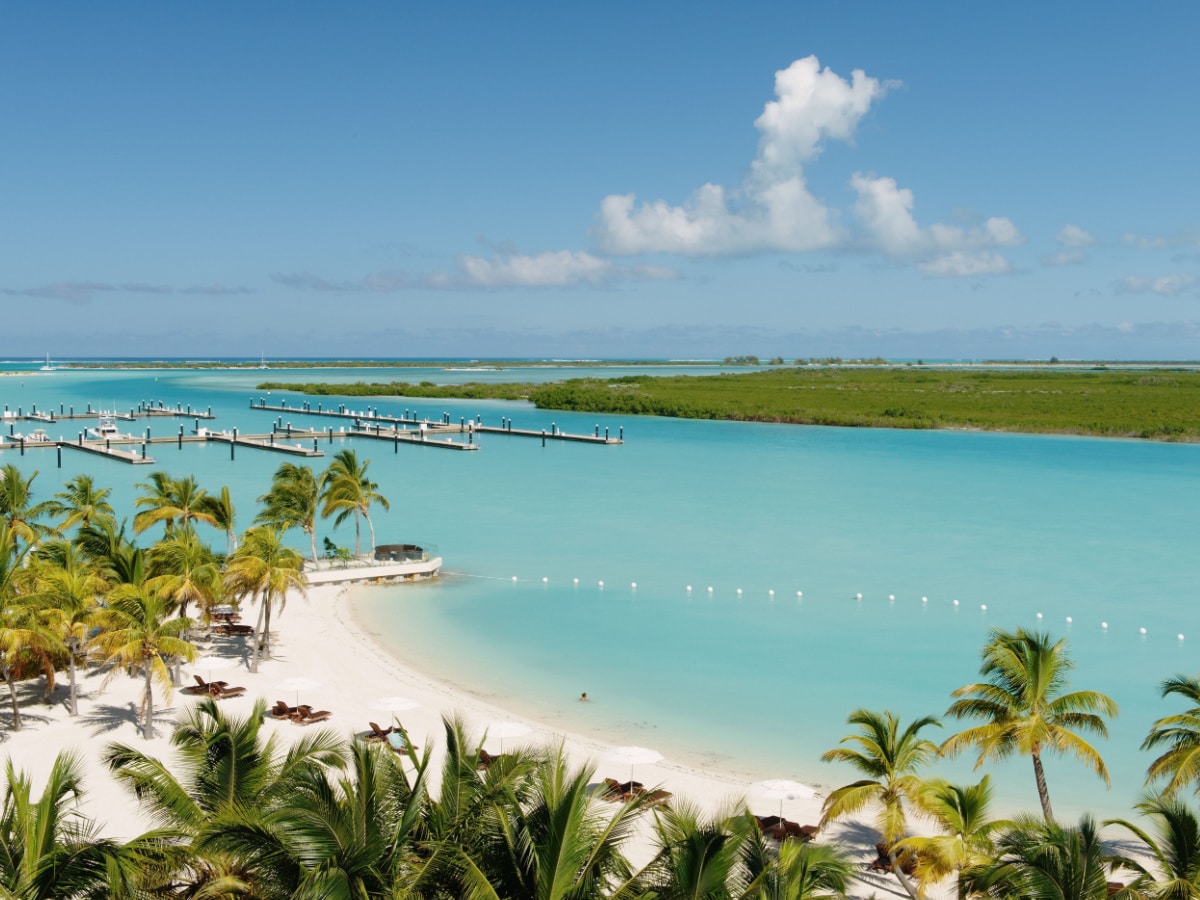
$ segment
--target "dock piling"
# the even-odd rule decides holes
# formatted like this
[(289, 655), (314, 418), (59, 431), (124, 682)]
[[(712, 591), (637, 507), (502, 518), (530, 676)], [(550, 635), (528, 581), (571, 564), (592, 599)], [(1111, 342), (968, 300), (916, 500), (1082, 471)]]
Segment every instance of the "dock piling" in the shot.
[(62, 449), (61, 444), (56, 445), (57, 457), (57, 467), (61, 469), (62, 467)]
[[(182, 424), (179, 426), (178, 439), (178, 447), (181, 451), (183, 440), (184, 431), (184, 427)], [(147, 436), (149, 439), (149, 429), (147, 429)]]
[(543, 427), (541, 434), (542, 446), (545, 447), (546, 445), (546, 432)]
[(20, 455), (23, 457), (25, 454), (25, 439), (23, 435), (20, 439)]

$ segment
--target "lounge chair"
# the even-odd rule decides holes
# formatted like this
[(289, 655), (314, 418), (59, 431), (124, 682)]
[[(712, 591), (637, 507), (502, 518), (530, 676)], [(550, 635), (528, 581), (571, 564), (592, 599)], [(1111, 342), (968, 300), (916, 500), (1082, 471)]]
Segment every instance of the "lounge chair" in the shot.
[(477, 768), (479, 771), (487, 771), (492, 765), (503, 757), (503, 754), (492, 755), (480, 747)]
[(671, 792), (661, 789), (657, 789), (649, 792), (642, 791), (638, 792), (638, 796), (640, 796), (645, 804), (651, 806), (658, 806), (665, 805), (673, 795)]
[(776, 816), (755, 817), (763, 834), (778, 841), (792, 840), (804, 843), (811, 841), (815, 838), (819, 830), (818, 826), (808, 825), (802, 826), (795, 822)]
[(386, 742), (389, 736), (395, 730), (392, 726), (384, 729), (374, 722), (368, 722), (371, 730), (364, 735), (364, 740), (375, 742)]
[(643, 783), (633, 781), (621, 783), (611, 778), (606, 778), (603, 784), (603, 798), (612, 802), (628, 800), (633, 796), (644, 791)]
[(401, 728), (393, 728), (387, 736), (386, 741), (387, 745), (395, 752), (399, 754), (407, 754), (410, 750), (415, 751), (419, 748), (409, 742), (407, 735)]
[(298, 707), (290, 706), (283, 701), (276, 701), (275, 705), (269, 710), (269, 714), (272, 718), (281, 719), (289, 719), (298, 713)]
[(195, 685), (185, 687), (181, 689), (183, 693), (202, 695), (210, 694), (214, 687), (225, 688), (227, 683), (223, 681), (206, 682), (200, 675), (194, 675)]
[(218, 700), (227, 699), (242, 696), (245, 692), (247, 688), (240, 686), (229, 687), (223, 682), (209, 683), (209, 695)]
[(308, 725), (328, 719), (333, 713), (327, 710), (313, 711), (311, 707), (306, 705), (301, 705), (296, 707), (296, 711), (291, 715), (290, 719), (293, 723), (301, 725)]

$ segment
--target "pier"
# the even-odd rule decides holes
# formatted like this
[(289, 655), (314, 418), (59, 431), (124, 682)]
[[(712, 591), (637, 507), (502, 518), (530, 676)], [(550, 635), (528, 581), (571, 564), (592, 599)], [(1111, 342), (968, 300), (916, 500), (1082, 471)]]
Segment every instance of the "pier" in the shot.
[[(484, 426), (479, 418), (462, 420), (457, 424), (450, 422), (446, 413), (439, 421), (417, 418), (414, 410), (412, 416), (388, 416), (369, 408), (365, 411), (349, 411), (344, 405), (336, 409), (324, 409), (321, 403), (314, 410), (307, 401), (299, 407), (290, 407), (285, 404), (269, 406), (264, 399), (257, 403), (251, 400), (250, 409), (285, 414), (322, 416), (354, 421), (356, 434), (367, 431), (373, 426), (378, 430), (384, 425), (422, 427), (438, 433), (482, 433), (543, 439), (591, 444), (610, 445), (623, 445), (623, 426), (616, 437), (611, 437), (607, 427), (602, 435), (600, 426), (596, 424), (594, 434), (570, 434), (560, 430), (552, 422), (550, 430), (513, 429), (511, 419), (503, 419), (500, 426)], [(391, 428), (384, 434), (391, 435)], [(377, 436), (373, 431), (369, 436)]]

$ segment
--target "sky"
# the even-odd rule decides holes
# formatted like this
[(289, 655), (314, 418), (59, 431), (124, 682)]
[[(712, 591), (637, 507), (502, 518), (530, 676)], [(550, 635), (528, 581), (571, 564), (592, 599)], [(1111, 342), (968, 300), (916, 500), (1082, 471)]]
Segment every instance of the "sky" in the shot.
[(1200, 4), (792, 2), (411, 3), (0, 3), (0, 356), (258, 357), (707, 358), (747, 354), (793, 357), (1200, 359)]

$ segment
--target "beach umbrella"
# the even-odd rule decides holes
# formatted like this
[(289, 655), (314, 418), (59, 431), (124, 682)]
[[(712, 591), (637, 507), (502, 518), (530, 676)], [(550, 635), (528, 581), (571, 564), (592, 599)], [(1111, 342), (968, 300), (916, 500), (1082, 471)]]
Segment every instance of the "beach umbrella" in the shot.
[(780, 805), (779, 817), (783, 819), (783, 804), (784, 800), (810, 799), (816, 796), (815, 789), (795, 781), (784, 779), (773, 779), (755, 783), (751, 785), (752, 790), (761, 795), (775, 799), (779, 799)]
[(394, 712), (409, 710), (416, 708), (420, 706), (418, 702), (409, 698), (401, 696), (388, 696), (384, 697), (380, 697), (371, 704), (371, 708), (385, 711)]
[(633, 769), (636, 764), (652, 764), (663, 760), (663, 755), (655, 750), (637, 746), (617, 746), (605, 757), (610, 761), (629, 764), (630, 768), (630, 781), (633, 781)]
[(311, 690), (320, 686), (321, 682), (309, 677), (303, 676), (294, 676), (282, 680), (276, 685), (280, 689), (289, 692), (295, 692), (297, 706), (300, 691)]
[(511, 720), (502, 720), (489, 723), (486, 728), (485, 736), (500, 740), (500, 749), (503, 753), (503, 743), (504, 739), (524, 736), (532, 730), (529, 726), (523, 723)]

